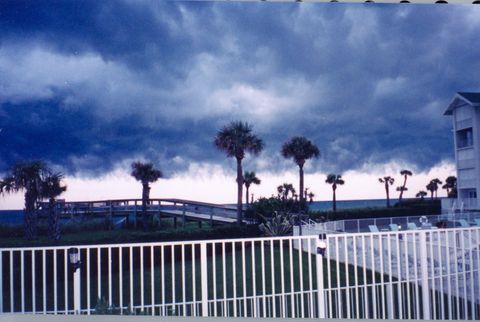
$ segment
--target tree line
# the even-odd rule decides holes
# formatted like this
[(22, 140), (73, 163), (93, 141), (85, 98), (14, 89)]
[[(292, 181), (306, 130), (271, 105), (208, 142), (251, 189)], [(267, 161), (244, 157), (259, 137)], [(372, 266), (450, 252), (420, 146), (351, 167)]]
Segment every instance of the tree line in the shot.
[[(49, 227), (49, 237), (57, 241), (60, 235), (58, 214), (55, 210), (55, 199), (66, 191), (67, 187), (61, 182), (64, 177), (62, 173), (52, 171), (43, 161), (29, 161), (27, 162), (18, 162), (0, 182), (0, 194), (25, 191), (25, 216), (24, 220), (25, 236), (28, 240), (37, 238), (37, 229), (38, 213), (36, 207), (37, 201), (48, 199)], [(256, 156), (264, 149), (265, 145), (262, 139), (253, 133), (253, 126), (243, 121), (233, 121), (219, 130), (216, 135), (213, 142), (215, 147), (226, 154), (226, 156), (235, 158), (237, 171), (236, 179), (237, 185), (237, 222), (241, 223), (243, 219), (243, 186), (245, 186), (245, 201), (248, 208), (249, 202), (249, 189), (252, 184), (260, 184), (261, 180), (256, 175), (254, 171), (243, 171), (242, 162), (247, 153)], [(307, 196), (312, 203), (314, 194), (304, 187), (304, 166), (307, 160), (320, 157), (320, 150), (314, 143), (302, 136), (296, 136), (291, 138), (282, 145), (280, 153), (285, 159), (292, 159), (298, 167), (299, 175), (299, 185), (298, 195), (291, 184), (284, 184), (277, 188), (279, 197), (288, 198), (289, 192), (296, 200), (298, 197), (300, 205), (305, 205)], [(136, 161), (131, 164), (131, 176), (142, 184), (142, 225), (144, 229), (148, 228), (152, 218), (148, 217), (147, 208), (150, 197), (150, 184), (163, 177), (163, 173), (150, 162), (144, 162)], [(339, 185), (343, 185), (345, 181), (340, 174), (328, 174), (324, 182), (332, 186), (333, 211), (336, 211), (336, 190)], [(403, 176), (403, 184), (395, 189), (400, 192), (398, 202), (402, 202), (404, 192), (408, 190), (406, 186), (407, 178), (413, 174), (410, 170), (403, 170), (399, 173)], [(456, 197), (456, 177), (448, 177), (443, 188), (447, 189), (449, 197)], [(389, 187), (396, 181), (390, 176), (379, 178), (379, 182), (384, 184), (387, 198), (387, 207), (390, 207)], [(433, 179), (425, 188), (431, 192), (431, 199), (435, 195), (441, 182), (439, 179)], [(423, 198), (428, 194), (424, 191), (419, 191), (416, 196)]]

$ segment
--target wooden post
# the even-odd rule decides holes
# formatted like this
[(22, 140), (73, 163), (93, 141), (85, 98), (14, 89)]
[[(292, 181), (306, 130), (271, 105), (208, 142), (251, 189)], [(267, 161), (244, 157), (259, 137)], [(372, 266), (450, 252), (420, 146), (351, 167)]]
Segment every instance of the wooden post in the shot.
[(112, 230), (113, 226), (113, 202), (111, 201), (109, 201), (109, 210), (106, 216), (107, 216), (107, 228), (108, 230)]
[(135, 200), (134, 205), (134, 227), (136, 230), (137, 226), (137, 200)]
[(160, 229), (161, 226), (161, 202), (162, 201), (158, 200), (158, 218), (159, 222), (158, 225)]
[(211, 207), (210, 210), (210, 224), (212, 228), (214, 226), (213, 217), (213, 207)]
[(183, 228), (185, 228), (186, 220), (186, 205), (184, 202), (182, 212), (183, 225)]

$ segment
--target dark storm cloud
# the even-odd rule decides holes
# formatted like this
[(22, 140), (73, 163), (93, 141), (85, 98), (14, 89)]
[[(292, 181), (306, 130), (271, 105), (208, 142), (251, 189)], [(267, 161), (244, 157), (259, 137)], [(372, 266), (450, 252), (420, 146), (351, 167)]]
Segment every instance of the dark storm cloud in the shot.
[(456, 91), (479, 90), (480, 84), (478, 77), (480, 48), (473, 45), (479, 42), (480, 12), (477, 8), (379, 5), (366, 7), (359, 5), (329, 6), (318, 4), (294, 4), (179, 2), (62, 1), (34, 2), (6, 1), (0, 11), (0, 121), (0, 172), (19, 159), (41, 158), (64, 167), (68, 173), (96, 174), (108, 171), (125, 160), (143, 158), (158, 161), (166, 173), (184, 170), (191, 161), (228, 162), (212, 145), (213, 136), (222, 125), (234, 119), (247, 120), (255, 125), (255, 130), (266, 142), (264, 170), (288, 166), (278, 155), (281, 144), (293, 135), (305, 135), (318, 144), (322, 152), (322, 160), (314, 164), (311, 170), (344, 171), (361, 167), (367, 162), (380, 163), (396, 160), (409, 162), (422, 169), (453, 157), (450, 119), (441, 115)]

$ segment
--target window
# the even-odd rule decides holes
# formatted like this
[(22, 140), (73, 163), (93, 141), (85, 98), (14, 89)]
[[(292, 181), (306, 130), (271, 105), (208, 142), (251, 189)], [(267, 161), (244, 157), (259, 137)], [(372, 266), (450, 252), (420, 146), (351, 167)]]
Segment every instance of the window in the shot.
[(473, 133), (472, 128), (468, 128), (466, 129), (460, 130), (456, 132), (456, 138), (457, 148), (462, 148), (469, 147), (473, 146)]

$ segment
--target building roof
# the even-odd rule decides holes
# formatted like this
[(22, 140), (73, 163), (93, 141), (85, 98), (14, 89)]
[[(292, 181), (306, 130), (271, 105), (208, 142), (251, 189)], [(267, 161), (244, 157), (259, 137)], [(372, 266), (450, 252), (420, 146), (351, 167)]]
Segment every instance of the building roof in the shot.
[(449, 105), (447, 109), (444, 113), (444, 115), (452, 115), (454, 109), (464, 105), (468, 105), (480, 107), (480, 92), (457, 92), (457, 93), (452, 101)]
[(474, 104), (480, 104), (480, 92), (458, 92), (459, 95), (463, 97), (471, 103)]

